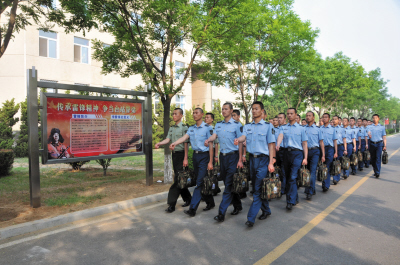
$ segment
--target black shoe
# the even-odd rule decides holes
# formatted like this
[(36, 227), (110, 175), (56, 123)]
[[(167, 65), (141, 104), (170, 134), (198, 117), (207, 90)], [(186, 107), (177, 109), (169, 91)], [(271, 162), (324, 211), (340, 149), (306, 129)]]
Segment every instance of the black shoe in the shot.
[(334, 180), (333, 179), (333, 184), (336, 185), (337, 185), (338, 181)]
[(216, 196), (218, 195), (218, 192), (215, 192), (211, 195)]
[(293, 205), (290, 203), (288, 203), (286, 207), (286, 209), (291, 210), (292, 210)]
[(247, 193), (243, 193), (240, 195), (241, 199), (247, 198)]
[(367, 168), (369, 168), (369, 166), (364, 166)]
[(330, 188), (323, 187), (323, 192), (327, 192), (329, 189)]
[(375, 177), (378, 178), (379, 178), (380, 174), (375, 174)]
[(249, 221), (248, 221), (244, 224), (247, 225), (249, 227), (253, 227), (254, 223), (253, 223)]
[(352, 171), (354, 172), (351, 172), (352, 175), (356, 175), (356, 172)]
[(184, 207), (190, 206), (191, 201), (187, 201), (181, 206)]
[(184, 213), (190, 216), (190, 217), (194, 217), (196, 215), (196, 211), (192, 209), (188, 209), (190, 210), (184, 210)]
[(363, 168), (360, 168), (357, 170), (362, 171), (363, 171)]
[(171, 213), (175, 211), (175, 206), (169, 206), (165, 211), (169, 213)]
[(262, 220), (266, 219), (270, 214), (271, 216), (271, 213), (265, 212), (261, 213), (263, 214), (257, 219)]
[(255, 191), (253, 190), (249, 192), (251, 193), (249, 194), (254, 194)]
[(204, 211), (208, 211), (215, 207), (215, 204), (209, 204), (206, 206), (207, 207), (202, 210)]
[(216, 216), (215, 215), (214, 220), (215, 220), (219, 222), (223, 222), (225, 217), (224, 215), (220, 214)]
[(232, 210), (231, 215), (238, 215), (239, 213), (242, 209), (242, 207), (235, 207), (233, 211)]
[(347, 179), (349, 177), (345, 175), (344, 174), (343, 179)]
[(307, 200), (312, 200), (312, 194), (307, 194), (306, 197)]

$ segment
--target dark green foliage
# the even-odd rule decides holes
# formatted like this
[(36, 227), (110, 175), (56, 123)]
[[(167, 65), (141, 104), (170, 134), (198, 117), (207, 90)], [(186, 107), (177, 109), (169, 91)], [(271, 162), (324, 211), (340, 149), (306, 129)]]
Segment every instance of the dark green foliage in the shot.
[(95, 160), (97, 163), (103, 167), (103, 170), (104, 174), (102, 175), (106, 176), (106, 172), (108, 167), (109, 167), (111, 160), (111, 158), (107, 158), (109, 159), (99, 159)]
[(386, 129), (386, 134), (391, 134), (395, 133), (395, 129)]
[(75, 162), (69, 163), (67, 164), (71, 165), (74, 170), (78, 170), (79, 171), (82, 166), (87, 163), (91, 161), (78, 161), (80, 162)]
[(14, 142), (12, 128), (19, 120), (19, 118), (15, 118), (15, 114), (18, 112), (19, 108), (19, 104), (15, 104), (15, 100), (13, 99), (11, 100), (6, 100), (3, 104), (2, 108), (0, 110), (0, 149), (11, 149), (13, 145)]
[[(155, 110), (152, 115), (153, 120), (152, 131), (152, 135), (153, 149), (155, 144), (165, 139), (164, 134), (164, 120), (163, 122), (164, 110), (163, 106), (160, 101), (160, 103), (156, 106)], [(172, 118), (173, 110), (179, 106), (176, 105), (171, 105), (170, 112), (170, 122), (168, 128), (172, 125), (174, 124), (174, 122)], [(154, 106), (153, 104), (153, 108), (154, 110)]]
[(0, 149), (0, 177), (9, 175), (13, 166), (14, 160), (14, 154), (13, 150), (9, 149)]
[(193, 150), (190, 148), (189, 147), (188, 154), (188, 163), (189, 169), (194, 170), (193, 161)]

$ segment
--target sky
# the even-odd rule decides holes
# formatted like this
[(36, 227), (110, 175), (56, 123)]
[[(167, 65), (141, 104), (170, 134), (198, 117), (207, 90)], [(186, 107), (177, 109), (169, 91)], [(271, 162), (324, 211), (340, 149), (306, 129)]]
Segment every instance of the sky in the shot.
[(315, 48), (323, 57), (332, 56), (337, 52), (342, 51), (346, 56), (350, 57), (353, 61), (357, 61), (368, 71), (375, 69), (379, 67), (383, 78), (390, 81), (387, 85), (390, 94), (400, 99), (400, 0), (295, 0), (293, 6), (295, 12), (299, 15), (302, 20), (309, 20), (313, 28), (320, 28), (319, 36), (316, 41)]

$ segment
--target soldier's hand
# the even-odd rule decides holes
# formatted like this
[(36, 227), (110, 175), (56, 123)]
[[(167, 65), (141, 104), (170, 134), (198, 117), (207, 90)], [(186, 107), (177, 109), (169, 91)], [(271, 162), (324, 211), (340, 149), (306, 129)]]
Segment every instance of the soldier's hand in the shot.
[(234, 139), (234, 145), (238, 145), (239, 144), (239, 140), (237, 139), (238, 138)]
[(176, 144), (172, 143), (169, 148), (171, 148), (169, 149), (173, 151), (175, 147), (175, 145)]
[(246, 162), (246, 156), (242, 156), (242, 162)]
[(338, 156), (336, 152), (334, 155), (334, 158), (337, 158)]
[(218, 162), (218, 157), (214, 157), (214, 160), (217, 164)]
[(205, 140), (204, 144), (207, 148), (209, 145), (209, 141), (207, 140), (209, 139)]
[(384, 146), (382, 150), (385, 151), (386, 151), (386, 146)]
[(244, 141), (243, 144), (244, 147), (246, 147), (246, 141)]
[(276, 159), (274, 157), (273, 159), (273, 164), (277, 163), (276, 162)]
[(271, 172), (271, 173), (275, 171), (275, 169), (273, 165), (274, 164), (269, 163), (268, 167), (268, 171)]
[(345, 151), (342, 153), (347, 155), (347, 151)]
[(237, 166), (237, 168), (243, 168), (243, 164), (241, 160), (239, 159)]
[(160, 145), (158, 142), (156, 145), (155, 143), (155, 149), (159, 149)]
[(280, 147), (281, 146), (276, 145), (276, 151), (279, 151)]
[(353, 151), (354, 152), (356, 152), (356, 148), (354, 146)]
[(367, 151), (368, 149), (368, 145), (367, 144), (365, 148), (366, 148)]
[(209, 162), (208, 165), (207, 169), (209, 170), (213, 170), (213, 166), (212, 162)]
[(325, 161), (325, 156), (322, 156), (321, 159), (322, 163), (326, 162)]
[(304, 160), (303, 158), (302, 165), (307, 165), (307, 162), (308, 164), (306, 157)]
[(188, 161), (189, 160), (185, 159), (183, 161), (183, 167), (188, 167)]

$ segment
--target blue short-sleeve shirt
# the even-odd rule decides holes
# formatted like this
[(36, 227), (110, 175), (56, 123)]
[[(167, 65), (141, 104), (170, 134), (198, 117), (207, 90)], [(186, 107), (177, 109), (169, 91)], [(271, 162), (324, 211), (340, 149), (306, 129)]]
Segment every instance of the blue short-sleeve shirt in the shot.
[(357, 130), (358, 128), (357, 135), (357, 141), (359, 136), (360, 138), (361, 136), (361, 140), (365, 140), (365, 137), (367, 137), (366, 131), (364, 127), (358, 127)]
[(324, 144), (325, 146), (329, 146), (333, 147), (334, 145), (334, 140), (338, 140), (338, 136), (336, 134), (336, 130), (330, 125), (326, 126), (319, 127), (321, 128), (319, 129), (323, 132), (324, 138)]
[(336, 129), (335, 130), (336, 134), (338, 138), (337, 139), (337, 144), (340, 145), (338, 144), (343, 144), (343, 138), (345, 138), (345, 133), (343, 128), (339, 126), (337, 126), (332, 128)]
[(189, 135), (190, 139), (190, 143), (194, 151), (204, 152), (209, 150), (209, 147), (204, 146), (204, 142), (213, 134), (213, 128), (209, 125), (204, 122), (199, 126), (196, 125), (190, 126), (186, 134)]
[(303, 141), (307, 141), (308, 139), (307, 135), (305, 131), (305, 127), (303, 127), (296, 122), (292, 125), (289, 123), (283, 126), (282, 125), (282, 129), (279, 133), (283, 135), (283, 140), (285, 148), (296, 148), (302, 150), (303, 150), (302, 143)]
[(375, 142), (384, 140), (383, 139), (383, 136), (386, 136), (386, 133), (385, 126), (383, 126), (380, 124), (376, 125), (374, 124), (367, 127), (368, 132), (370, 132), (372, 136), (371, 141)]
[(308, 125), (308, 123), (305, 127), (307, 136), (308, 136), (308, 148), (317, 147), (321, 146), (320, 145), (319, 141), (322, 140), (324, 140), (324, 136), (322, 131), (319, 126), (318, 126), (314, 124), (311, 126)]
[(257, 123), (253, 122), (245, 125), (243, 129), (243, 133), (246, 137), (246, 147), (248, 152), (254, 155), (258, 155), (262, 154), (269, 155), (268, 144), (276, 142), (275, 136), (278, 132), (276, 128), (275, 128), (269, 123), (263, 120), (259, 120), (261, 121)]
[(238, 138), (242, 135), (243, 127), (238, 121), (236, 121), (232, 118), (227, 122), (225, 122), (225, 120), (218, 122), (215, 127), (215, 132), (217, 135), (219, 141), (220, 147), (220, 152), (223, 153), (228, 153), (236, 151), (238, 151), (239, 146), (238, 145), (234, 145), (234, 139)]
[(356, 133), (354, 129), (352, 128), (350, 127), (352, 126), (346, 126), (348, 127), (344, 128), (344, 135), (346, 139), (346, 143), (352, 143), (352, 140), (356, 138)]

